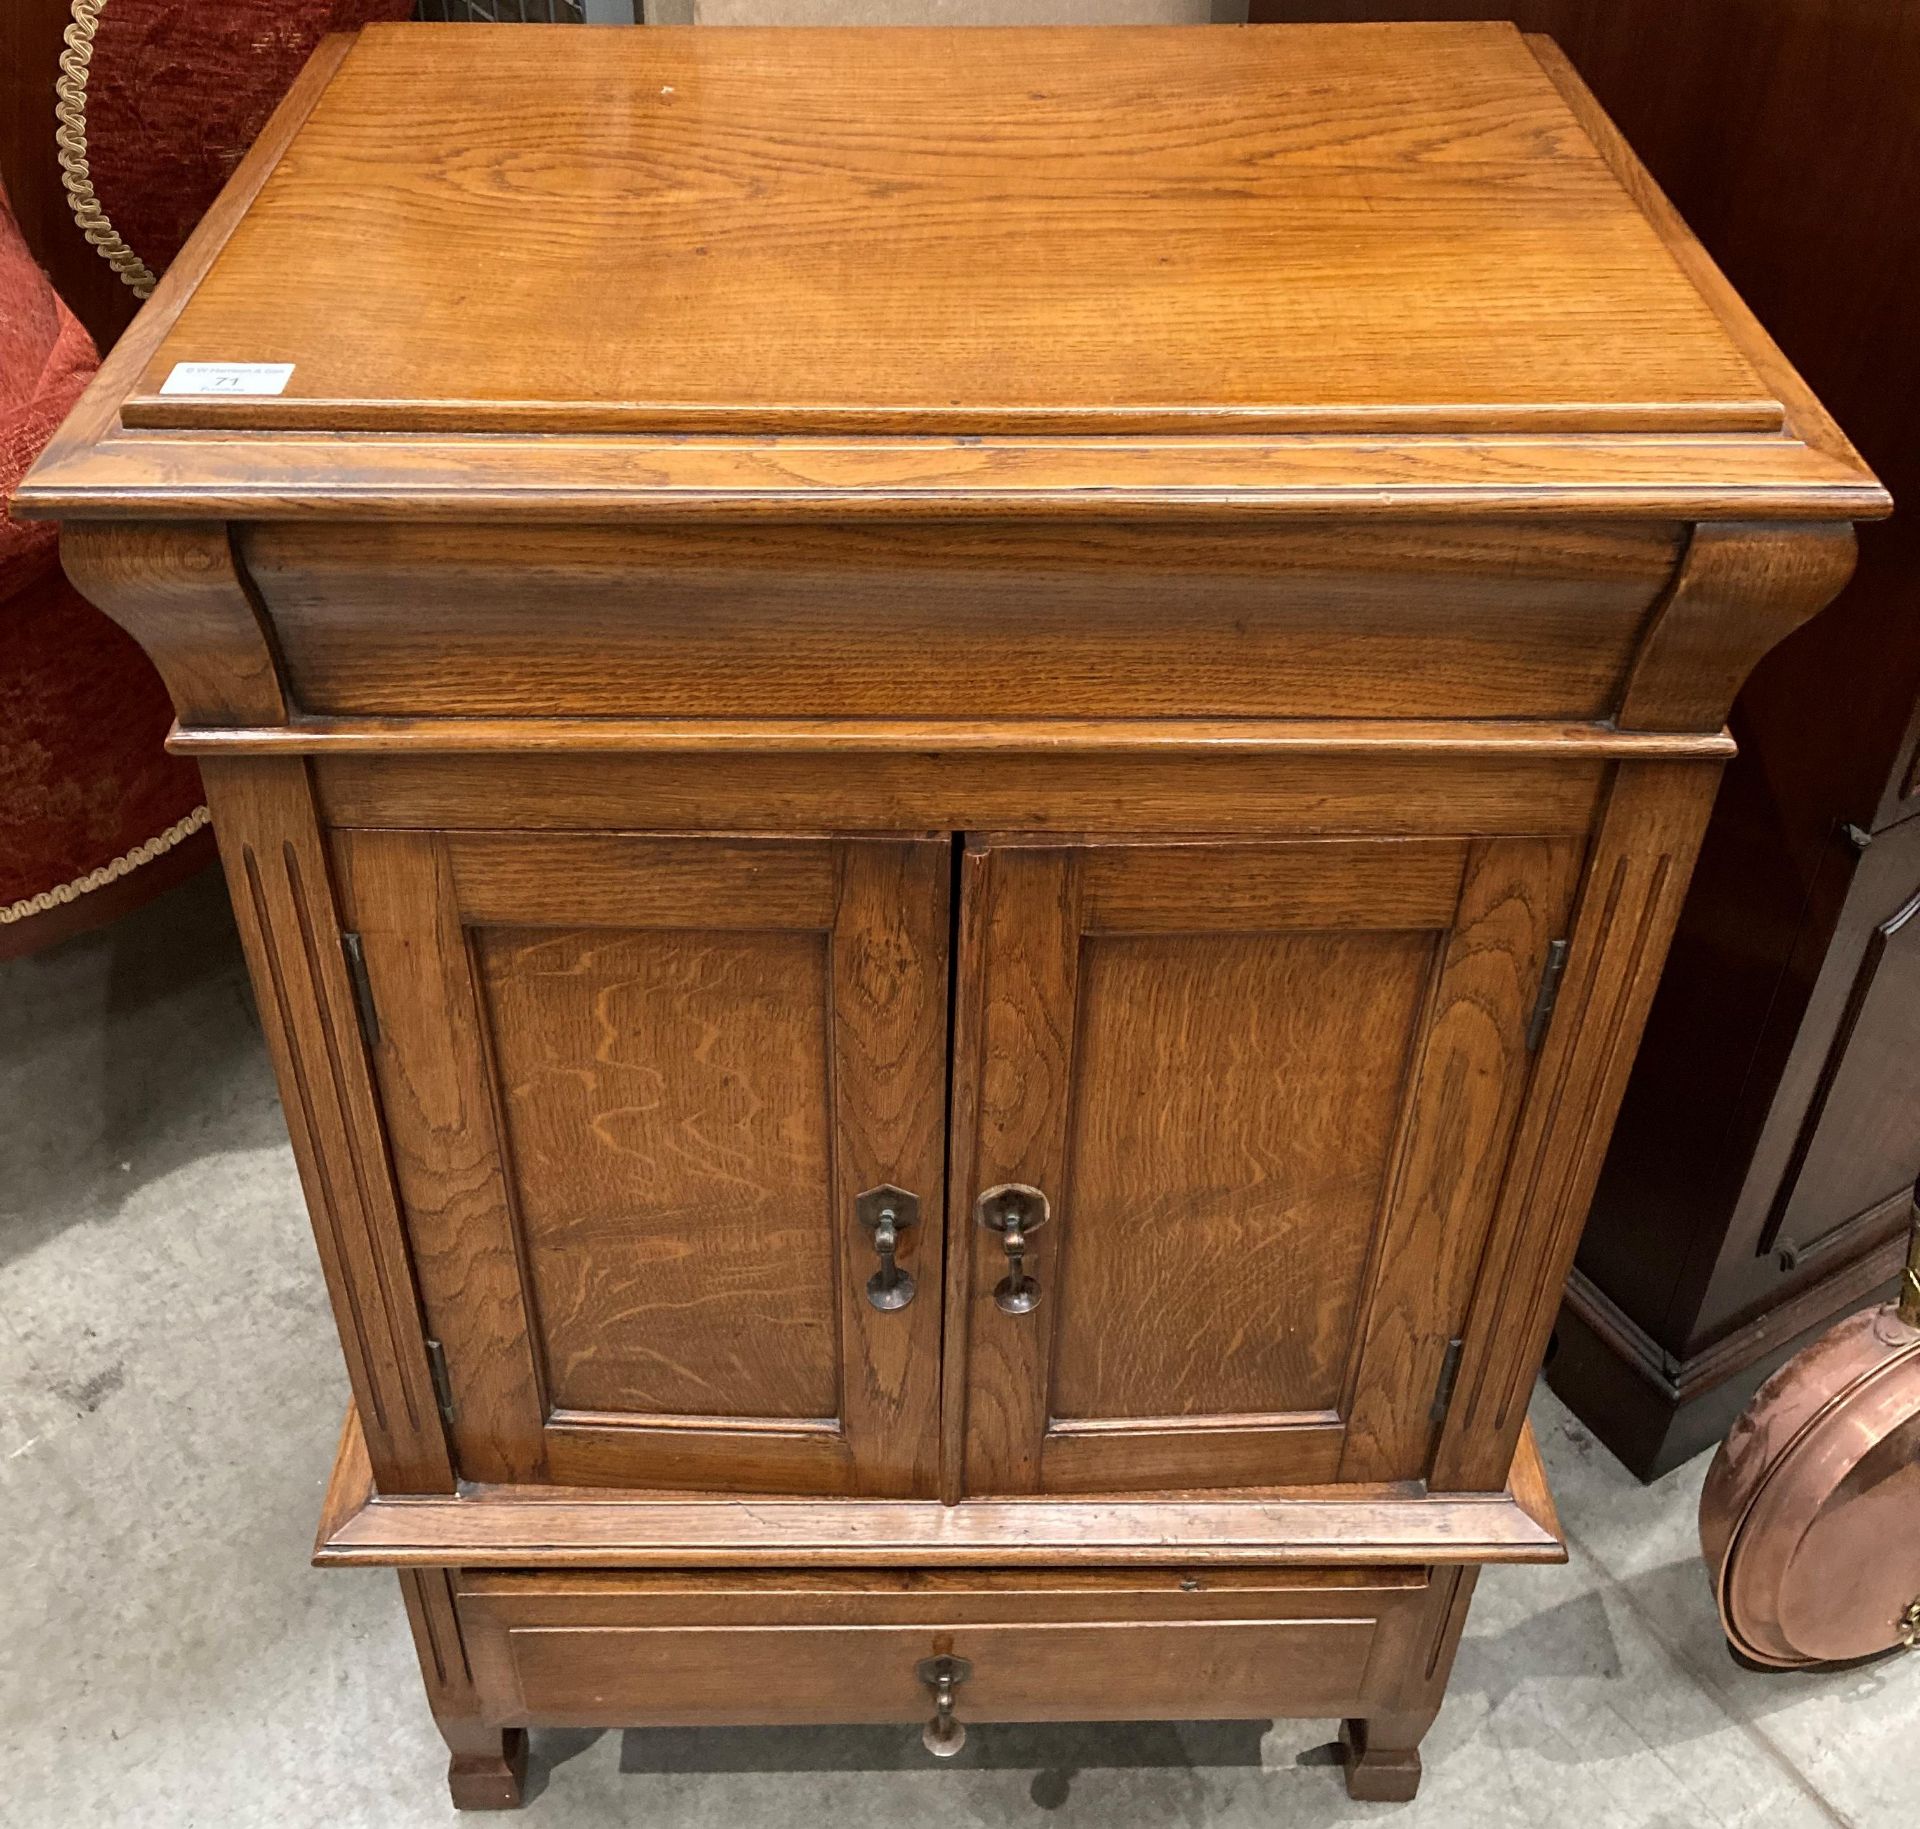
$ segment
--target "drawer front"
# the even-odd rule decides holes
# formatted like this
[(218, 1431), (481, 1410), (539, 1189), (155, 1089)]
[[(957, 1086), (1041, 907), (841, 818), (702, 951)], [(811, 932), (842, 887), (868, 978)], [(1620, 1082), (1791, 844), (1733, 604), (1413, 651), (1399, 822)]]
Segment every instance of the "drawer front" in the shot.
[(1248, 520), (1181, 528), (1124, 523), (609, 529), (266, 524), (245, 531), (243, 560), (273, 621), (291, 697), (307, 714), (454, 717), (594, 716), (611, 718), (1482, 717), (1597, 718), (1611, 713), (1648, 612), (1676, 562), (1678, 531), (1669, 525), (1274, 525)]
[(463, 1634), (488, 1718), (499, 1724), (580, 1726), (859, 1723), (918, 1720), (930, 1711), (929, 1693), (916, 1671), (922, 1660), (948, 1654), (972, 1665), (958, 1693), (961, 1720), (1226, 1719), (1338, 1715), (1361, 1709), (1381, 1647), (1417, 1622), (1430, 1591), (1421, 1571), (1269, 1577), (1214, 1572), (1202, 1578), (1172, 1572), (1044, 1578), (838, 1576), (799, 1586), (781, 1577), (669, 1578), (468, 1574), (459, 1587)]

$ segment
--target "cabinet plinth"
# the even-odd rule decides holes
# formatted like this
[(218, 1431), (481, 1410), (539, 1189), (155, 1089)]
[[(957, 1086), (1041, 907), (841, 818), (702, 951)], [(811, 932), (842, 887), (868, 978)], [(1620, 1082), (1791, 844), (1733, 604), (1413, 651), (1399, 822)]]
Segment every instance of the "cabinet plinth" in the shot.
[[(579, 109), (579, 36), (379, 28), (328, 43), (20, 496), (64, 521), (68, 568), (161, 664), (204, 774), (354, 1387), (316, 1560), (398, 1567), (458, 1804), (516, 1804), (530, 1726), (918, 1721), (937, 1755), (975, 1722), (1305, 1716), (1337, 1721), (1354, 1796), (1411, 1797), (1480, 1566), (1564, 1554), (1524, 1409), (1722, 764), (1726, 703), (1755, 659), (1837, 590), (1881, 492), (1544, 42), (1478, 26), (1391, 31), (632, 34), (591, 48), (607, 120)], [(183, 393), (176, 363), (292, 364), (279, 394)], [(633, 310), (610, 340), (590, 312), (614, 288)]]

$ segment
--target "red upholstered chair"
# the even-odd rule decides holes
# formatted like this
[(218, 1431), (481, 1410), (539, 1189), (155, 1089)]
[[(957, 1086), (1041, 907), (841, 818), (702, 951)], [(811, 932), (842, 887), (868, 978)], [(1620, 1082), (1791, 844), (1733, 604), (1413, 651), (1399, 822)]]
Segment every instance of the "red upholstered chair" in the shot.
[[(75, 593), (58, 567), (56, 530), (50, 525), (18, 523), (0, 519), (0, 956), (11, 956), (86, 925), (124, 905), (136, 874), (151, 871), (143, 890), (176, 878), (205, 857), (191, 841), (206, 822), (194, 769), (162, 751), (171, 713), (164, 690), (136, 644)], [(9, 210), (0, 207), (0, 504), (4, 501), (93, 374), (98, 361), (91, 342), (27, 251)]]
[[(195, 770), (162, 750), (171, 712), (158, 679), (136, 646), (73, 591), (59, 571), (55, 529), (0, 519), (0, 958), (20, 953), (115, 916), (212, 857)], [(323, 33), (409, 15), (412, 0), (74, 0), (59, 75), (59, 161), (76, 216), (99, 252), (144, 297), (219, 190)], [(0, 505), (93, 373), (95, 351), (23, 244), (10, 212), (0, 212)]]

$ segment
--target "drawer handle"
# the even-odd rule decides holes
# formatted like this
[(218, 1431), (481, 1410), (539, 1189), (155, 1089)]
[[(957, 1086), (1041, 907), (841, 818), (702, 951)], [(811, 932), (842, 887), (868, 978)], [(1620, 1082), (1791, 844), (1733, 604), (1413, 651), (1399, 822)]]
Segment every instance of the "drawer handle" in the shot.
[(933, 1756), (945, 1758), (955, 1756), (964, 1746), (967, 1736), (965, 1726), (955, 1718), (957, 1687), (970, 1676), (972, 1667), (967, 1659), (943, 1655), (921, 1661), (916, 1668), (916, 1677), (932, 1691), (935, 1713), (923, 1730), (923, 1743)]
[(1050, 1205), (1046, 1195), (1037, 1188), (1023, 1184), (1001, 1184), (984, 1190), (976, 1200), (975, 1213), (979, 1225), (1000, 1235), (1010, 1273), (996, 1285), (993, 1293), (996, 1304), (1004, 1313), (1019, 1315), (1031, 1312), (1039, 1303), (1041, 1291), (1037, 1282), (1026, 1273), (1024, 1261), (1029, 1235), (1050, 1218)]
[(900, 1232), (918, 1223), (920, 1207), (918, 1197), (889, 1183), (858, 1194), (855, 1204), (856, 1218), (872, 1235), (873, 1246), (881, 1265), (866, 1283), (867, 1300), (877, 1309), (891, 1311), (904, 1308), (912, 1301), (916, 1287), (914, 1277), (897, 1266), (896, 1257)]

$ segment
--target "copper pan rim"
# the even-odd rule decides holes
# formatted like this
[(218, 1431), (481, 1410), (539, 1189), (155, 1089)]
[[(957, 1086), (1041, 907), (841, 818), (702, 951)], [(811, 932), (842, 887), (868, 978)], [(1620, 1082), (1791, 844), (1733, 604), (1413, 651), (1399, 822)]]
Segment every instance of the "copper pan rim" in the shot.
[[(1783, 1631), (1778, 1643), (1762, 1643), (1751, 1629), (1738, 1598), (1739, 1582), (1752, 1560), (1755, 1514), (1767, 1514), (1771, 1575), (1779, 1577), (1792, 1561), (1772, 1540), (1785, 1528), (1795, 1541), (1819, 1514), (1831, 1484), (1823, 1487), (1822, 1472), (1833, 1451), (1822, 1452), (1821, 1436), (1845, 1432), (1850, 1414), (1890, 1379), (1908, 1379), (1920, 1354), (1920, 1336), (1902, 1322), (1893, 1306), (1882, 1306), (1841, 1323), (1827, 1344), (1831, 1362), (1806, 1367), (1792, 1360), (1757, 1393), (1748, 1414), (1759, 1419), (1760, 1432), (1724, 1443), (1702, 1500), (1702, 1539), (1714, 1566), (1715, 1601), (1722, 1628), (1735, 1654), (1757, 1667), (1781, 1670), (1823, 1668), (1873, 1661), (1903, 1647), (1897, 1641), (1845, 1661), (1795, 1652)], [(1827, 1392), (1780, 1443), (1768, 1443), (1763, 1428), (1770, 1409), (1790, 1409), (1793, 1396), (1808, 1396), (1805, 1373), (1814, 1373)], [(1711, 1515), (1716, 1482), (1738, 1503), (1730, 1518)]]

